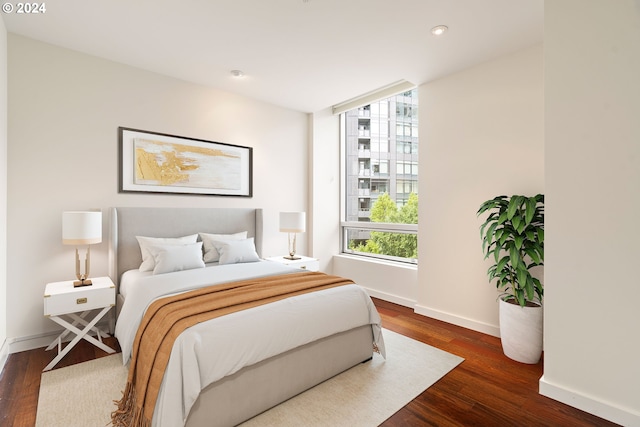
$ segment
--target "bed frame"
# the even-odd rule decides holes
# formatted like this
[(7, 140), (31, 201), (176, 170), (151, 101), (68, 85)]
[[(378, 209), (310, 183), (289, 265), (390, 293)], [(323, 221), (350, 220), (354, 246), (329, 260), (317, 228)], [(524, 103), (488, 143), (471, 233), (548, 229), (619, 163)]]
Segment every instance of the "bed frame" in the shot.
[[(189, 427), (232, 426), (236, 425), (372, 357), (372, 331), (370, 326), (363, 326), (307, 344), (243, 369), (205, 388), (193, 407), (185, 425)], [(263, 214), (261, 209), (227, 208), (157, 208), (120, 207), (111, 209), (111, 222), (109, 252), (109, 273), (118, 291), (120, 277), (127, 270), (138, 268), (142, 260), (136, 235), (152, 237), (177, 237), (202, 232), (220, 234), (228, 234), (247, 230), (248, 237), (254, 237), (258, 254), (262, 257)], [(117, 291), (117, 316), (124, 300)]]
[(160, 237), (178, 237), (202, 232), (216, 234), (234, 233), (243, 231), (247, 231), (247, 236), (255, 238), (255, 244), (258, 255), (262, 257), (263, 214), (261, 209), (163, 208), (135, 207), (111, 207), (110, 218), (109, 266), (109, 273), (119, 292), (119, 281), (122, 274), (126, 271), (138, 268), (142, 260), (138, 242), (135, 236)]

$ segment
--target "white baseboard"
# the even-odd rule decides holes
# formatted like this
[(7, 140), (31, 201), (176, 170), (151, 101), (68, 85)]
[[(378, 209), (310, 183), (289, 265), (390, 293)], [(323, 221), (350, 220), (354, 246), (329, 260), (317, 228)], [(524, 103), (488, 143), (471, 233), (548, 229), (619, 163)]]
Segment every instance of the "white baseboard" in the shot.
[(427, 307), (415, 304), (414, 311), (419, 314), (449, 323), (469, 329), (497, 337), (500, 337), (499, 326), (492, 325), (463, 317), (453, 314), (437, 310)]
[(15, 338), (9, 339), (9, 353), (15, 353), (34, 349), (48, 346), (62, 331), (61, 329), (60, 331)]
[[(14, 338), (8, 340), (8, 353), (10, 354), (48, 346), (57, 336), (65, 330), (61, 329), (59, 330), (45, 333), (22, 337)], [(102, 330), (107, 332), (111, 329), (108, 320), (102, 319), (96, 326)], [(76, 336), (73, 333), (69, 333), (63, 342), (68, 342)], [(96, 336), (92, 331), (91, 335)]]
[(415, 313), (438, 320), (439, 320), (469, 329), (497, 337), (500, 337), (499, 326), (492, 325), (476, 321), (448, 313), (436, 310), (426, 307), (418, 305), (412, 300), (405, 298), (371, 289), (361, 285), (369, 294), (370, 296), (394, 303), (403, 306), (413, 309)]
[(2, 376), (2, 372), (8, 358), (9, 352), (9, 345), (6, 339), (5, 339), (0, 347), (0, 377)]
[(640, 427), (640, 414), (614, 406), (610, 404), (562, 387), (547, 381), (543, 375), (539, 381), (539, 393), (545, 396), (599, 417), (618, 424), (629, 427)]
[(364, 286), (360, 286), (365, 289), (370, 296), (400, 305), (406, 307), (414, 309), (415, 305), (415, 301), (402, 297), (368, 288)]

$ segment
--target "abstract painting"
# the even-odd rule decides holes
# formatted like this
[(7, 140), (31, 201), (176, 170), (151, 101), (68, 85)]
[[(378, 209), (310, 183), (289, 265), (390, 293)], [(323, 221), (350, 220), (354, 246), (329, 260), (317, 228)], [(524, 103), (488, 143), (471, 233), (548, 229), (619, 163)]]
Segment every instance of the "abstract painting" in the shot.
[(120, 192), (146, 192), (196, 194), (252, 197), (252, 148), (229, 144), (119, 127), (120, 157)]

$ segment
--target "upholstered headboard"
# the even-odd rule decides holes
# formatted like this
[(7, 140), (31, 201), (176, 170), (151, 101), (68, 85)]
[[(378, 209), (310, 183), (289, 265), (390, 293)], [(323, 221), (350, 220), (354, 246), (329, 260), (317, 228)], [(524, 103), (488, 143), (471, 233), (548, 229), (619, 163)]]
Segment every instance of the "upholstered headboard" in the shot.
[(162, 237), (178, 237), (202, 232), (216, 234), (228, 234), (246, 231), (248, 236), (254, 238), (258, 255), (262, 256), (263, 217), (261, 209), (237, 208), (162, 208), (140, 207), (117, 207), (110, 210), (109, 274), (118, 288), (121, 275), (128, 270), (138, 268), (142, 260), (138, 242), (135, 236)]

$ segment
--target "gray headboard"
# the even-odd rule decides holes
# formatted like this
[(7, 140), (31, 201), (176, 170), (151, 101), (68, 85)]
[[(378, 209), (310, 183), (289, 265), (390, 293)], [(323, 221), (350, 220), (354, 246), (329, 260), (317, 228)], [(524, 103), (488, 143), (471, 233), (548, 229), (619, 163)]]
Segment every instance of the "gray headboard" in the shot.
[(140, 207), (111, 207), (110, 218), (109, 263), (109, 275), (118, 287), (121, 275), (128, 270), (138, 268), (142, 260), (140, 251), (136, 236), (161, 237), (177, 237), (199, 233), (228, 234), (247, 231), (249, 237), (254, 237), (258, 255), (262, 256), (263, 216), (262, 209), (236, 208), (162, 208)]

